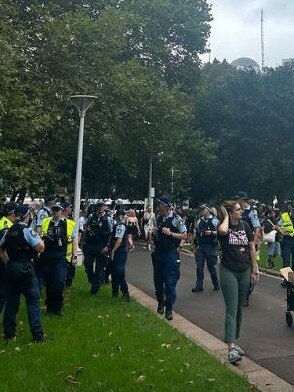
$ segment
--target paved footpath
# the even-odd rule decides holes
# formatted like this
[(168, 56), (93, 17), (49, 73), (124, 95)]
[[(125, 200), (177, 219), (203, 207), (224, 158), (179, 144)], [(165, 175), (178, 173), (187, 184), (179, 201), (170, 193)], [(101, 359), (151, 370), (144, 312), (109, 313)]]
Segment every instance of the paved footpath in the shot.
[[(261, 279), (252, 296), (250, 306), (244, 309), (240, 342), (240, 346), (246, 351), (246, 355), (255, 362), (272, 372), (294, 386), (294, 328), (287, 327), (285, 320), (286, 306), (285, 302), (286, 292), (280, 285), (281, 279), (262, 275)], [(192, 293), (191, 289), (195, 282), (195, 264), (193, 256), (181, 255), (181, 278), (177, 287), (177, 299), (175, 307), (176, 312), (202, 329), (219, 339), (223, 340), (224, 317), (225, 309), (221, 292), (213, 291), (208, 271), (205, 274), (204, 293)], [(153, 275), (151, 261), (151, 252), (142, 249), (142, 245), (138, 244), (135, 251), (129, 254), (127, 269), (127, 278), (130, 283), (147, 294), (154, 298)]]

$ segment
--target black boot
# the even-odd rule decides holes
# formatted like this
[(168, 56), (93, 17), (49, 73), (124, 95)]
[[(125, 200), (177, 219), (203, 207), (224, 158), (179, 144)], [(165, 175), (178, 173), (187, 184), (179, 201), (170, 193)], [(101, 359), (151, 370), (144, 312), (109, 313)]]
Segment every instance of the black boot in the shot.
[(123, 299), (127, 302), (130, 302), (130, 297), (128, 291), (127, 293), (123, 293), (122, 298)]
[(95, 296), (98, 292), (99, 290), (99, 286), (91, 286), (91, 288), (90, 292), (91, 296)]
[(172, 310), (166, 310), (165, 314), (165, 318), (169, 321), (173, 320), (173, 317)]
[(158, 304), (157, 311), (158, 314), (163, 315), (164, 313), (164, 304), (163, 302), (159, 302)]

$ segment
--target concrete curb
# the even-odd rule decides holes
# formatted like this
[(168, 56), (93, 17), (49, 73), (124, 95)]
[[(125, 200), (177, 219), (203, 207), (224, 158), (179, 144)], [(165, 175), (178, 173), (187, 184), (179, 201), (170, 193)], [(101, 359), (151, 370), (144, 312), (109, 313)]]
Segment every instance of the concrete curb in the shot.
[[(193, 341), (207, 352), (215, 357), (221, 362), (225, 364), (233, 371), (247, 378), (249, 382), (258, 388), (261, 392), (294, 392), (294, 386), (293, 386), (245, 356), (243, 358), (238, 367), (230, 365), (227, 360), (227, 348), (226, 344), (197, 326), (180, 315), (174, 312), (173, 311), (174, 318), (172, 322), (166, 322), (179, 331), (189, 339)], [(136, 301), (156, 314), (157, 302), (152, 298), (129, 283), (130, 294)], [(161, 319), (163, 317), (158, 315)]]

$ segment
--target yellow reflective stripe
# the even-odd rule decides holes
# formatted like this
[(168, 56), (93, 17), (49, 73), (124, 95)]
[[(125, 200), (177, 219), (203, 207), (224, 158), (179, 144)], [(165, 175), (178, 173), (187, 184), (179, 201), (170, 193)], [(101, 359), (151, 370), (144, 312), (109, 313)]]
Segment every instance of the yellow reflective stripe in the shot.
[(290, 236), (294, 236), (294, 229), (292, 221), (288, 213), (284, 213), (281, 215), (283, 222), (281, 226), (282, 231), (283, 231), (288, 234), (290, 234)]
[(46, 235), (48, 231), (49, 225), (52, 219), (50, 218), (52, 217), (46, 217), (48, 218), (44, 218), (41, 225), (42, 234), (45, 235)]
[(71, 262), (72, 252), (72, 236), (75, 225), (75, 223), (74, 221), (70, 219), (66, 219), (67, 229), (67, 250), (66, 257), (68, 262)]
[[(67, 231), (66, 236), (67, 234), (67, 248), (66, 257), (68, 262), (72, 261), (71, 260), (72, 252), (72, 236), (75, 225), (75, 222), (69, 219), (66, 219), (66, 223)], [(52, 219), (53, 218), (49, 217), (44, 219), (43, 219), (41, 227), (42, 229), (42, 234), (45, 235), (46, 235), (48, 231), (49, 225)]]
[(0, 230), (6, 229), (11, 227), (14, 224), (6, 217), (2, 217), (0, 220)]

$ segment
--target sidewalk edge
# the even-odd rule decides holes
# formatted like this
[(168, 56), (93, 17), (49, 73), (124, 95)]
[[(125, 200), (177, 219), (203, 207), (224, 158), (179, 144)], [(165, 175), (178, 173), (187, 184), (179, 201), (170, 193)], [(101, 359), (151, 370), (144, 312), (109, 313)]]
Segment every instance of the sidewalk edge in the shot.
[[(177, 313), (173, 312), (174, 318), (172, 322), (166, 322), (169, 324), (198, 345), (211, 355), (217, 358), (221, 362), (240, 375), (246, 377), (250, 383), (257, 387), (262, 392), (294, 392), (294, 386), (293, 386), (253, 361), (247, 357), (243, 357), (242, 361), (238, 367), (232, 366), (227, 362), (227, 348), (226, 344), (207, 332), (200, 328)], [(157, 302), (152, 298), (142, 291), (134, 286), (128, 283), (131, 296), (139, 303), (156, 314)]]

